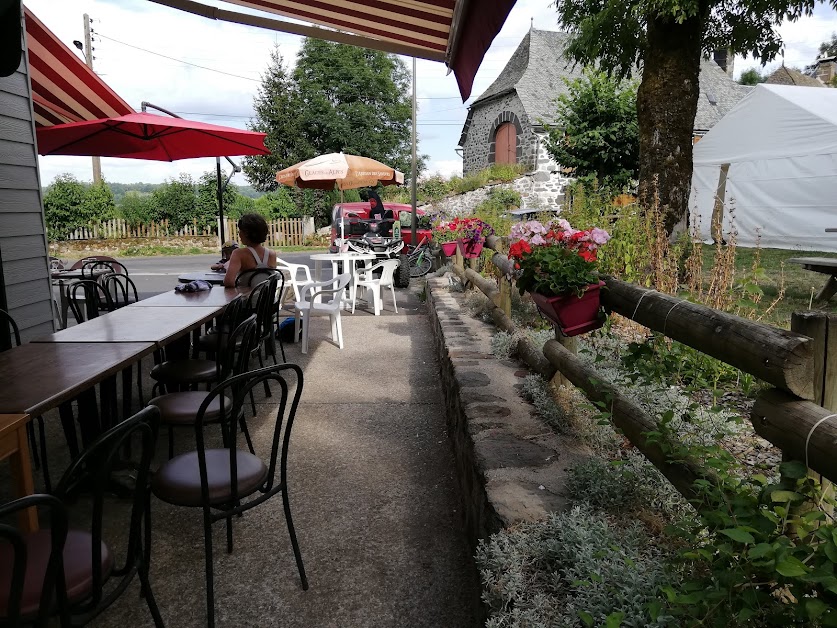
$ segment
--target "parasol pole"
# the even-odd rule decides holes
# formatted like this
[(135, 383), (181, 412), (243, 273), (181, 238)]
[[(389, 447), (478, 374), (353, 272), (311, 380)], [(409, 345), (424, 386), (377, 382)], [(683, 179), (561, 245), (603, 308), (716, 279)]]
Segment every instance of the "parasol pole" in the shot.
[(413, 247), (417, 246), (417, 169), (416, 146), (416, 57), (413, 57), (412, 78), (413, 85), (412, 88), (412, 158), (411, 181), (411, 201), (412, 209), (411, 232), (411, 242)]
[(220, 157), (216, 157), (216, 171), (217, 193), (217, 199), (219, 210), (219, 233), (222, 249), (225, 241), (225, 238), (223, 204), (223, 194), (222, 181)]
[(345, 240), (344, 227), (344, 206), (343, 208), (344, 196), (343, 190), (341, 187), (340, 192), (340, 218), (341, 240), (341, 249)]

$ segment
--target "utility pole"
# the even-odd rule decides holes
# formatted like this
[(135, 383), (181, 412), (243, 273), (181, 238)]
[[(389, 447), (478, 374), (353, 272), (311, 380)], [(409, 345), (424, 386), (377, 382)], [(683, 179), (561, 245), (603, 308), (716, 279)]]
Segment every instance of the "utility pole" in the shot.
[[(84, 49), (86, 65), (93, 71), (93, 55), (91, 31), (90, 25), (91, 20), (86, 12), (83, 17), (84, 23), (85, 51)], [(100, 183), (102, 179), (101, 166), (101, 161), (99, 156), (92, 156), (93, 176), (93, 183), (96, 184)]]

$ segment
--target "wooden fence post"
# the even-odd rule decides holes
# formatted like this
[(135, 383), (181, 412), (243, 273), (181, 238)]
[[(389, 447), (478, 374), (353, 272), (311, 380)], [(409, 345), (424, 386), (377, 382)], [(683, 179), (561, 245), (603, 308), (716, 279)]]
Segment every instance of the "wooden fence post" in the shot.
[[(813, 342), (813, 402), (832, 412), (837, 412), (837, 316), (818, 311), (792, 312), (790, 330), (811, 337)], [(809, 475), (821, 483), (824, 494), (833, 495), (834, 485), (816, 472), (809, 470)], [(837, 417), (827, 420), (837, 423)], [(783, 461), (785, 456), (783, 451)]]
[(502, 275), (499, 280), (500, 300), (499, 306), (506, 316), (511, 317), (511, 291), (512, 287), (510, 282), (505, 275)]

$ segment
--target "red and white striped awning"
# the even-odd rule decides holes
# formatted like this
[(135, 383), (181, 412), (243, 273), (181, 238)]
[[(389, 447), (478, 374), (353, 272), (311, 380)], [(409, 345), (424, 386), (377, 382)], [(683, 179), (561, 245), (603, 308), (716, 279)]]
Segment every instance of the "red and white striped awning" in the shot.
[(90, 69), (39, 20), (35, 17), (29, 9), (24, 7), (31, 84), (36, 126), (45, 127), (71, 122), (77, 122), (124, 115), (136, 112)]
[(315, 27), (226, 10), (201, 4), (192, 0), (150, 0), (157, 3), (211, 18), (250, 25), (443, 62), (455, 72), (463, 101), (469, 97), (475, 75), (485, 53), (500, 30), (516, 0), (224, 0), (230, 3), (283, 16), (311, 24)]

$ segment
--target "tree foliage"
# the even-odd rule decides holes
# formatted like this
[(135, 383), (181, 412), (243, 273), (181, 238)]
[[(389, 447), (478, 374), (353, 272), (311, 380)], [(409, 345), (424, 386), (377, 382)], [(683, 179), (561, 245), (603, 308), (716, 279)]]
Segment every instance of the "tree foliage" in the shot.
[[(266, 144), (273, 154), (244, 158), (244, 170), (255, 189), (266, 191), (276, 190), (275, 172), (315, 155), (340, 151), (373, 158), (407, 173), (411, 171), (411, 107), (409, 74), (403, 62), (396, 55), (309, 38), (304, 41), (292, 74), (287, 71), (277, 47), (271, 54), (271, 59), (254, 104), (255, 116), (249, 125), (250, 129), (267, 133)], [(312, 215), (313, 195), (296, 196), (306, 202), (303, 214)], [(422, 171), (426, 157), (419, 156), (418, 171)]]
[(151, 193), (146, 193), (135, 190), (127, 190), (124, 194), (118, 207), (118, 215), (127, 221), (131, 227), (149, 223), (159, 219), (155, 204)]
[(77, 228), (114, 217), (115, 205), (112, 193), (104, 181), (94, 186), (80, 182), (72, 174), (61, 174), (56, 177), (45, 193), (43, 199), (46, 225), (50, 239), (65, 238)]
[[(171, 227), (178, 230), (187, 224), (192, 224), (195, 214), (197, 198), (195, 191), (195, 185), (190, 175), (182, 172), (177, 179), (169, 179), (153, 193), (152, 198), (159, 219), (168, 219)], [(204, 223), (198, 222), (202, 227)]]
[(286, 69), (277, 44), (271, 52), (270, 60), (254, 102), (255, 116), (247, 126), (251, 130), (266, 133), (265, 145), (272, 152), (268, 156), (248, 156), (243, 159), (243, 169), (248, 179), (257, 190), (266, 191), (274, 190), (279, 185), (275, 180), (276, 172), (290, 165), (314, 156), (314, 150), (303, 130), (303, 120), (301, 108), (301, 99), (296, 85)]
[(557, 101), (556, 125), (550, 127), (546, 147), (551, 156), (563, 167), (573, 168), (578, 179), (596, 179), (604, 185), (618, 189), (629, 187), (638, 176), (639, 164), (639, 147), (636, 105), (636, 84), (632, 82), (622, 82), (595, 70), (586, 70), (583, 78), (567, 82), (569, 93), (560, 95)]
[[(701, 53), (727, 48), (738, 54), (751, 54), (763, 62), (772, 61), (781, 50), (782, 40), (776, 26), (785, 19), (794, 20), (813, 13), (815, 0), (630, 0), (621, 3), (603, 0), (556, 0), (559, 24), (572, 34), (564, 54), (584, 66), (594, 65), (621, 78), (631, 76), (641, 66), (642, 77), (637, 96), (640, 144), (640, 197), (647, 203), (656, 198), (666, 215), (666, 226), (670, 232), (687, 214), (692, 162), (692, 134), (699, 93), (698, 80)], [(828, 0), (833, 7), (837, 0)]]
[(743, 71), (738, 80), (739, 84), (753, 86), (762, 83), (766, 80), (767, 76), (762, 74), (755, 68), (750, 68)]
[(293, 74), (302, 102), (303, 125), (306, 135), (317, 153), (344, 152), (368, 156), (409, 174), (411, 166), (411, 119), (410, 76), (405, 65), (397, 56), (379, 51), (334, 43), (319, 39), (308, 38), (302, 45)]
[[(206, 171), (200, 178), (196, 190), (197, 196), (195, 204), (195, 217), (200, 225), (210, 225), (215, 223), (219, 215), (219, 211), (217, 199), (217, 173), (213, 171)], [(229, 209), (235, 207), (239, 195), (235, 184), (229, 183), (224, 190), (223, 195), (224, 214), (229, 215)], [(226, 173), (222, 170), (222, 184), (227, 178)]]

